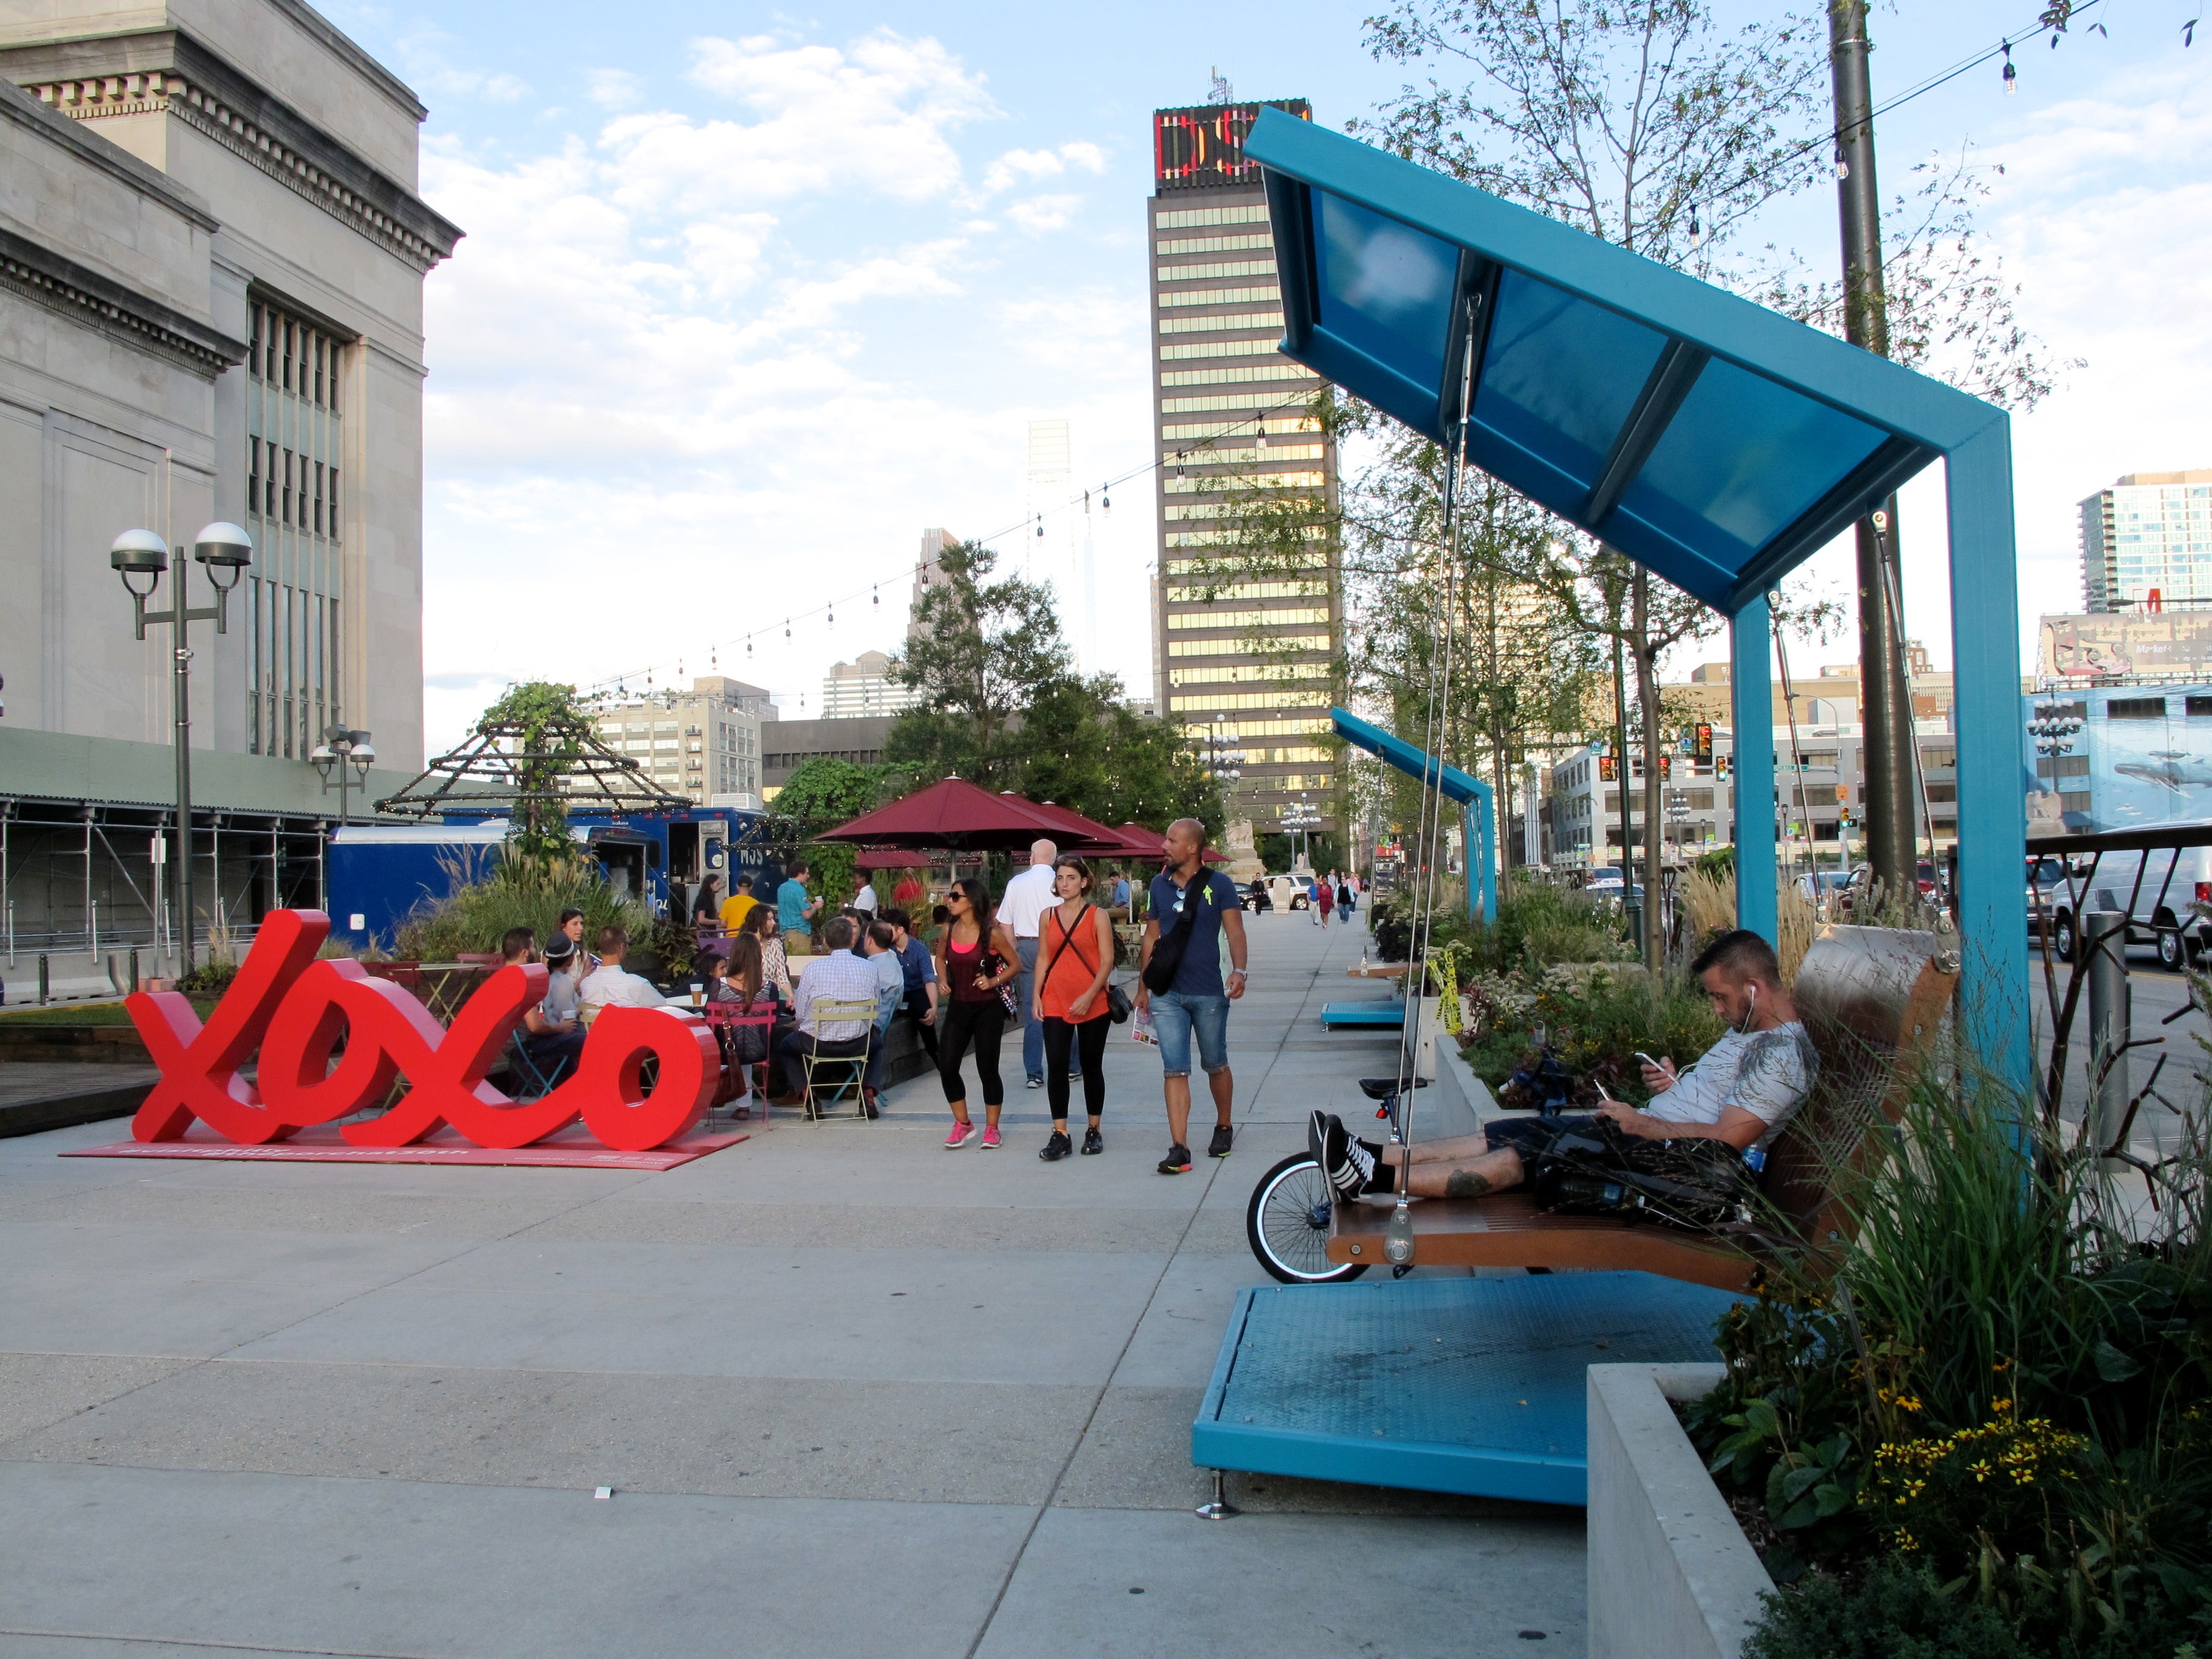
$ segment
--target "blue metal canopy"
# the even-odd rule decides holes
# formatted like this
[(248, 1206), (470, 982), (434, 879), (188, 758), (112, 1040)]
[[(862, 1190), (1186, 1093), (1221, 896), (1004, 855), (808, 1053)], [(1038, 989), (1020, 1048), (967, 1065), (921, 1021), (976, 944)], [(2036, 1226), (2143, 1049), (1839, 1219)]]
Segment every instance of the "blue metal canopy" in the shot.
[(1729, 616), (1947, 450), (2002, 415), (1978, 399), (1626, 250), (1315, 125), (1263, 110), (1246, 148), (1265, 167), (1286, 325), (1283, 350), (1431, 438), (1445, 443), (1461, 417), (1468, 335), (1475, 336), (1467, 447), (1471, 462)]
[(1767, 590), (1934, 459), (1946, 463), (1953, 621), (1960, 924), (1983, 1001), (1972, 1013), (1980, 1048), (2024, 1081), (2030, 1073), (2026, 940), (2019, 914), (2025, 815), (2017, 779), (2017, 605), (2008, 422), (2002, 410), (1638, 255), (1306, 121), (1262, 109), (1244, 145), (1265, 176), (1285, 322), (1282, 351), (1441, 444), (1454, 445), (1463, 421), (1468, 458), (1476, 465), (1729, 617), (1732, 625), (1739, 921), (1772, 939), (1777, 920)]
[(1493, 839), (1495, 815), (1493, 789), (1485, 782), (1339, 707), (1331, 708), (1332, 725), (1335, 733), (1463, 806), (1463, 848), (1468, 872), (1468, 896), (1470, 915), (1488, 917), (1496, 915), (1496, 862)]

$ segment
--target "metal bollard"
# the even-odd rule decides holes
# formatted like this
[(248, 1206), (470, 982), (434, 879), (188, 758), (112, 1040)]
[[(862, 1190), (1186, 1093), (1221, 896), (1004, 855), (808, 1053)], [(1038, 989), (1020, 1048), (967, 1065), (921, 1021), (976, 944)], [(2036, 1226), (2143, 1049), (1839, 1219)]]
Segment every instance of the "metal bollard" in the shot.
[(140, 951), (136, 946), (130, 951), (130, 990), (134, 995), (140, 991), (141, 973)]
[(38, 985), (37, 1001), (40, 1006), (46, 1006), (50, 1001), (49, 971), (48, 954), (42, 952), (38, 955)]
[(2086, 952), (2089, 1002), (2089, 1052), (2092, 1086), (2088, 1111), (2088, 1127), (2099, 1151), (2108, 1146), (2124, 1120), (2130, 1097), (2130, 1067), (2125, 1048), (2130, 1031), (2131, 997), (2125, 958), (2128, 918), (2120, 912), (2092, 911), (2082, 913), (2082, 948)]

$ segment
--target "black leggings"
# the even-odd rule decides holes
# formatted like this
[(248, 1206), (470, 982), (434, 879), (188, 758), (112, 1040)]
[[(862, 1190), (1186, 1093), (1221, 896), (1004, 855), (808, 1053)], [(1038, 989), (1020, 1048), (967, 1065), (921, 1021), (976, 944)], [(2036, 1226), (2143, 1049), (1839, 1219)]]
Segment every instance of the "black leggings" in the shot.
[(1047, 1061), (1046, 1082), (1051, 1115), (1055, 1121), (1064, 1122), (1068, 1115), (1070, 1099), (1067, 1075), (1071, 1046), (1079, 1053), (1087, 1116), (1102, 1116), (1105, 1094), (1103, 1064), (1107, 1033), (1113, 1022), (1103, 1015), (1075, 1024), (1058, 1017), (1047, 1016), (1042, 1022), (1043, 1042)]
[(972, 1039), (986, 1107), (997, 1107), (1003, 1103), (1004, 1090), (999, 1066), (999, 1048), (1008, 1016), (996, 994), (982, 1001), (949, 1000), (939, 1005), (939, 1019), (942, 1024), (938, 1058), (939, 1074), (948, 1103), (964, 1101), (967, 1094), (960, 1075), (960, 1063)]

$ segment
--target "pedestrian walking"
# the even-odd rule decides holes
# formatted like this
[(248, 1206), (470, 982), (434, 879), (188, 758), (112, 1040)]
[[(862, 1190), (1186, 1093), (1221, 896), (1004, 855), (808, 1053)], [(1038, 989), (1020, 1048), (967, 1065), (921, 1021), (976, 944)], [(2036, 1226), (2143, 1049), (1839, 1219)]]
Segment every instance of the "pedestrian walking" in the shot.
[(1071, 1052), (1079, 1053), (1088, 1125), (1081, 1152), (1091, 1156), (1103, 1152), (1102, 1119), (1104, 1103), (1103, 1052), (1110, 1023), (1106, 991), (1115, 958), (1112, 924), (1104, 909), (1092, 902), (1093, 875), (1082, 858), (1062, 855), (1054, 866), (1057, 907), (1044, 915), (1040, 929), (1040, 953), (1045, 965), (1036, 975), (1036, 1014), (1042, 1027), (1052, 1132), (1038, 1157), (1047, 1162), (1065, 1158), (1073, 1148), (1067, 1128)]
[(957, 881), (946, 896), (949, 921), (939, 936), (935, 954), (938, 979), (946, 990), (939, 1050), (939, 1073), (955, 1121), (944, 1144), (948, 1151), (964, 1146), (975, 1135), (959, 1066), (965, 1052), (973, 1044), (986, 1113), (981, 1149), (993, 1151), (1000, 1146), (999, 1125), (1004, 1095), (998, 1052), (1010, 1010), (1006, 991), (1018, 975), (1018, 955), (1012, 938), (994, 915), (988, 890), (973, 878)]
[(1336, 902), (1335, 875), (1334, 871), (1316, 886), (1316, 902), (1320, 926), (1325, 929), (1329, 927)]
[(1009, 880), (998, 907), (999, 920), (1007, 927), (1019, 953), (1019, 974), (1017, 992), (1019, 1018), (1023, 1023), (1023, 1057), (1026, 1086), (1034, 1090), (1043, 1086), (1045, 1068), (1042, 1024), (1032, 1017), (1039, 921), (1045, 911), (1055, 903), (1054, 863), (1058, 853), (1055, 842), (1042, 839), (1032, 843), (1029, 867)]
[(1343, 915), (1346, 927), (1350, 926), (1356, 909), (1357, 895), (1351, 877), (1347, 874), (1339, 886), (1337, 894), (1338, 904)]
[[(1193, 1164), (1187, 1138), (1191, 1104), (1189, 1078), (1192, 1040), (1195, 1036), (1217, 1115), (1208, 1155), (1226, 1158), (1232, 1146), (1233, 1079), (1227, 1055), (1226, 1034), (1229, 1003), (1244, 994), (1247, 938), (1235, 884), (1225, 873), (1206, 872), (1203, 863), (1207, 833), (1200, 822), (1185, 817), (1170, 825), (1165, 838), (1169, 867), (1150, 884), (1148, 920), (1141, 939), (1141, 967), (1135, 1006), (1148, 1011), (1163, 1060), (1164, 1099), (1172, 1146), (1157, 1168), (1164, 1176), (1187, 1172)], [(1220, 946), (1225, 934), (1231, 965), (1225, 987), (1220, 967)]]

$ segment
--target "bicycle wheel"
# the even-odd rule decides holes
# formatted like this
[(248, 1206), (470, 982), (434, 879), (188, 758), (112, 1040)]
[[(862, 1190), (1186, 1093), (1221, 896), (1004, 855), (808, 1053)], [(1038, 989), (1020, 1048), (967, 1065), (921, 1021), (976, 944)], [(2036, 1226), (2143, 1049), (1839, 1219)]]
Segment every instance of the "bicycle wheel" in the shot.
[(1277, 1281), (1293, 1284), (1345, 1283), (1366, 1272), (1368, 1264), (1340, 1264), (1328, 1261), (1325, 1251), (1330, 1214), (1330, 1193), (1318, 1165), (1308, 1153), (1300, 1152), (1279, 1162), (1261, 1177), (1247, 1207), (1247, 1237), (1257, 1261)]

